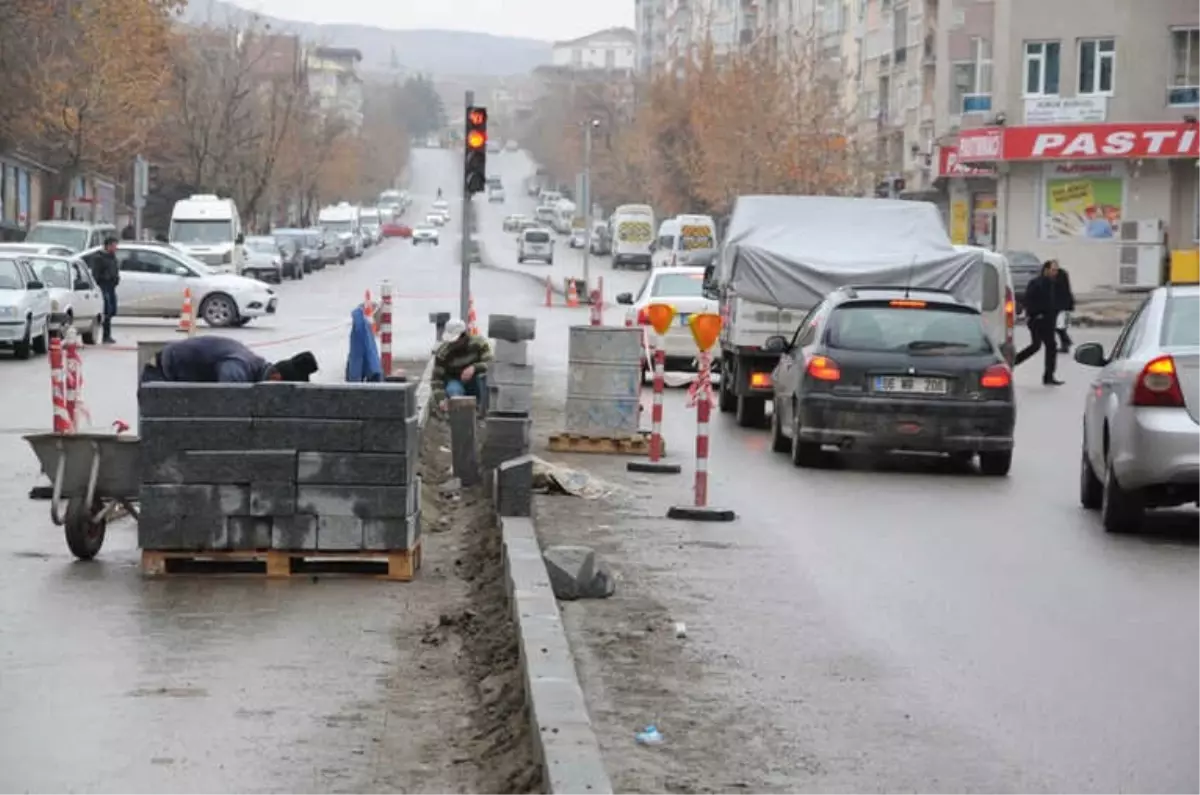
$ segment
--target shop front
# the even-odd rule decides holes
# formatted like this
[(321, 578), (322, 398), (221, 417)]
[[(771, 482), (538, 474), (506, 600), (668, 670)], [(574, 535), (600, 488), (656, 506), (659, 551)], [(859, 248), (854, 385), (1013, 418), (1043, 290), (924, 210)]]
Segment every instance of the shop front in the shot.
[(985, 236), (991, 212), (990, 230), (997, 249), (1031, 251), (1042, 259), (1056, 258), (1070, 271), (1076, 291), (1145, 286), (1152, 269), (1143, 267), (1138, 277), (1128, 268), (1132, 260), (1162, 260), (1169, 249), (1195, 247), (1198, 233), (1197, 168), (1200, 140), (1196, 123), (1159, 122), (996, 127), (963, 131), (958, 138), (956, 161), (960, 168), (992, 167), (997, 171), (993, 196), (982, 195), (982, 210), (972, 198), (968, 216), (972, 233)]

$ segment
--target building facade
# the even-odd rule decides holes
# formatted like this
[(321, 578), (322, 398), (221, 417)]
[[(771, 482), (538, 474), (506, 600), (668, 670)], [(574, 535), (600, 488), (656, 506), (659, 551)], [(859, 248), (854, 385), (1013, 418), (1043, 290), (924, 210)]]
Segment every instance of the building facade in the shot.
[(639, 74), (645, 76), (661, 68), (666, 63), (666, 10), (667, 0), (635, 0), (636, 69)]
[(1161, 0), (1135, 3), (1121, 0), (1064, 0), (1051, 4), (1026, 0), (994, 3), (990, 41), (984, 42), (985, 26), (970, 32), (970, 48), (964, 48), (959, 29), (946, 31), (954, 66), (950, 73), (947, 129), (952, 131), (938, 155), (939, 174), (945, 177), (949, 201), (948, 223), (953, 238), (1001, 249), (1034, 251), (1040, 258), (1055, 258), (1070, 271), (1077, 290), (1157, 284), (1162, 260), (1171, 248), (1194, 248), (1200, 235), (1197, 167), (1200, 145), (1197, 117), (1200, 88), (1200, 10), (1194, 0)]
[(637, 32), (628, 28), (610, 28), (571, 40), (555, 42), (552, 47), (552, 66), (561, 69), (577, 71), (599, 71), (632, 74), (636, 66), (637, 44)]
[(353, 129), (359, 129), (363, 121), (363, 90), (362, 81), (358, 73), (358, 65), (362, 60), (362, 53), (355, 48), (316, 47), (307, 56), (307, 79), (310, 92), (316, 99), (323, 112), (342, 119)]

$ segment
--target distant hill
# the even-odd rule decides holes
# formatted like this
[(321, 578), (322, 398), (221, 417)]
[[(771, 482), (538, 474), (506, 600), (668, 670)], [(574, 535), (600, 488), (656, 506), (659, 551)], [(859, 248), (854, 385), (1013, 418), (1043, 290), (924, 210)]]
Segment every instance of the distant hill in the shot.
[[(551, 61), (551, 43), (546, 41), (449, 30), (393, 30), (361, 25), (327, 25), (287, 20), (259, 15), (274, 31), (295, 33), (312, 42), (324, 45), (355, 48), (364, 54), (363, 71), (418, 72), (440, 75), (486, 75), (503, 76), (524, 74)], [(219, 25), (242, 22), (255, 14), (226, 0), (190, 0), (182, 18), (187, 23)]]

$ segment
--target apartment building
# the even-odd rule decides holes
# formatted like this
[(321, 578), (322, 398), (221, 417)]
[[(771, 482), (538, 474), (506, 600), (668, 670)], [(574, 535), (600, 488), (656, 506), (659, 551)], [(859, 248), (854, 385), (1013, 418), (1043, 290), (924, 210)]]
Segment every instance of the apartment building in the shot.
[(951, 236), (998, 248), (1033, 251), (1043, 258), (1056, 257), (1071, 273), (1077, 291), (1109, 286), (1135, 286), (1152, 281), (1166, 249), (1194, 247), (1200, 234), (1197, 168), (1200, 143), (1197, 115), (1200, 96), (1200, 8), (1194, 0), (1055, 0), (1009, 0), (974, 4), (973, 12), (992, 5), (990, 21), (980, 12), (972, 25), (961, 14), (943, 31), (953, 70), (939, 76), (939, 95), (948, 100), (947, 129), (960, 128), (940, 149), (937, 168), (947, 187)]
[(317, 101), (323, 112), (341, 118), (353, 129), (361, 128), (363, 120), (363, 105), (364, 99), (362, 81), (356, 69), (364, 57), (358, 49), (333, 47), (315, 47), (309, 55), (307, 62), (307, 77), (310, 91)]
[(635, 0), (636, 62), (636, 70), (639, 75), (646, 76), (663, 66), (666, 61), (667, 44), (666, 27), (666, 12), (667, 0)]
[(554, 42), (552, 49), (552, 66), (562, 69), (578, 71), (597, 71), (631, 73), (635, 67), (638, 38), (634, 30), (618, 27), (600, 31), (572, 40)]

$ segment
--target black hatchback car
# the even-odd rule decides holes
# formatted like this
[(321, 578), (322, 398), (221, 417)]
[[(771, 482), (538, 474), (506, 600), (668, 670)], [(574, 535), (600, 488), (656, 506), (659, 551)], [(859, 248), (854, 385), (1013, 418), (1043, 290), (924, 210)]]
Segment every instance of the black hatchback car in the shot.
[(771, 337), (766, 349), (782, 353), (773, 375), (774, 395), (771, 444), (776, 452), (789, 452), (796, 467), (818, 466), (827, 445), (846, 450), (947, 453), (967, 464), (977, 453), (981, 472), (987, 475), (1006, 476), (1011, 466), (1016, 411), (1011, 370), (986, 333), (979, 311), (944, 291), (887, 287), (854, 287), (835, 290), (807, 315), (791, 339)]

